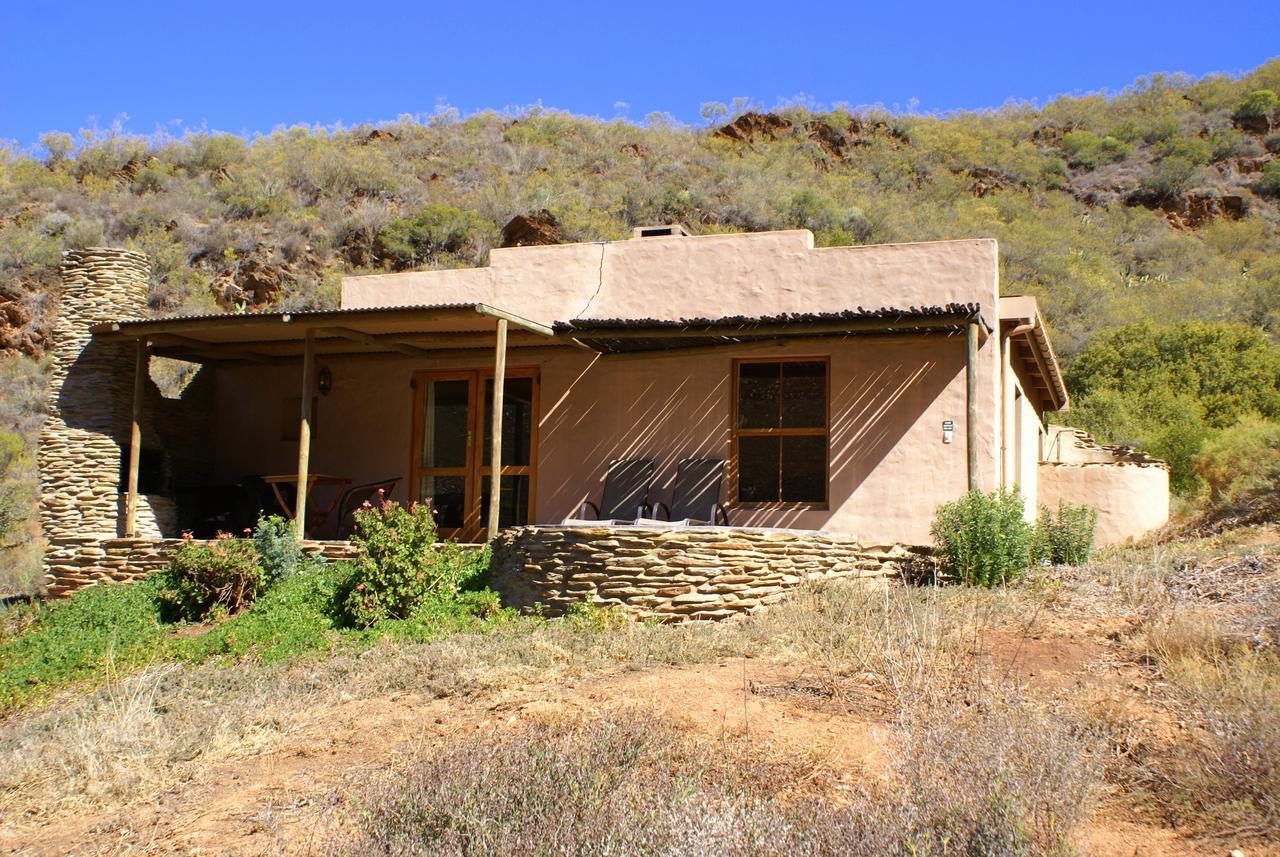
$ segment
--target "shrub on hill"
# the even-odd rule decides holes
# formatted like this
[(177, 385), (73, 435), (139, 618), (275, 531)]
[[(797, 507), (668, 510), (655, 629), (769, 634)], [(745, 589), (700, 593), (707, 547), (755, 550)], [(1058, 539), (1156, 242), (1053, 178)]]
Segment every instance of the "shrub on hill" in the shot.
[(1275, 518), (1280, 512), (1280, 422), (1249, 416), (1209, 439), (1195, 461), (1196, 471), (1204, 481), (1207, 491), (1205, 512), (1214, 519), (1233, 517), (1253, 521)]

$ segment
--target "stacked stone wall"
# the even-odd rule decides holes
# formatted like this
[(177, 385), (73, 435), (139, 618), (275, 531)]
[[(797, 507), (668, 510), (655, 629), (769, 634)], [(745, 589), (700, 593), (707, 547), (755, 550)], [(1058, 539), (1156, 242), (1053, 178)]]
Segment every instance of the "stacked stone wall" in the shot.
[(491, 583), (507, 605), (527, 610), (539, 605), (547, 615), (559, 615), (574, 604), (586, 602), (605, 607), (618, 606), (633, 615), (674, 622), (698, 619), (719, 619), (748, 613), (781, 600), (789, 590), (808, 580), (824, 578), (873, 578), (915, 573), (930, 562), (927, 549), (902, 546), (865, 545), (852, 538), (812, 531), (751, 529), (615, 527), (528, 527), (505, 531), (495, 544)]
[(38, 457), (41, 490), (40, 517), (44, 536), (48, 541), (118, 536), (121, 451), (127, 440), (135, 361), (134, 344), (94, 341), (89, 328), (95, 323), (145, 316), (150, 266), (145, 255), (115, 248), (91, 248), (66, 253), (61, 268), (63, 291), (54, 332), (54, 346), (48, 396), (48, 417), (42, 429)]
[[(90, 538), (51, 541), (46, 554), (46, 566), (49, 576), (48, 592), (52, 596), (60, 596), (84, 587), (98, 584), (130, 582), (167, 566), (175, 552), (185, 541), (180, 539), (116, 538)], [(356, 556), (356, 546), (347, 541), (303, 541), (303, 550), (333, 560), (353, 560)]]

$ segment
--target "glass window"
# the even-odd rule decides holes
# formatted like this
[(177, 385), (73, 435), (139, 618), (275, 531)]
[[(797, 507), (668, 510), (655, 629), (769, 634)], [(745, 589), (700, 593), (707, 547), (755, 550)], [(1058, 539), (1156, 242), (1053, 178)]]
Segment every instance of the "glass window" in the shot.
[(743, 362), (737, 364), (734, 426), (738, 501), (748, 503), (822, 503), (827, 501), (827, 451), (828, 441), (827, 362), (823, 360)]

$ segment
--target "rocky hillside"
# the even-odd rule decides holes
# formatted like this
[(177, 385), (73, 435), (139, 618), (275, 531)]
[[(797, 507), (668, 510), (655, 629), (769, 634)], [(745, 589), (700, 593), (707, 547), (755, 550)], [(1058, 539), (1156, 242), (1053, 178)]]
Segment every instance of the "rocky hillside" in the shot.
[(655, 115), (643, 126), (539, 111), (516, 115), (439, 116), (347, 130), (295, 127), (251, 140), (220, 134), (193, 134), (177, 140), (49, 132), (36, 152), (0, 151), (0, 350), (34, 356), (48, 348), (59, 255), (67, 247), (105, 242), (141, 249), (157, 261), (151, 303), (158, 314), (265, 306), (332, 306), (343, 272), (484, 264), (492, 245), (623, 238), (634, 224), (680, 219), (699, 232), (808, 227), (827, 245), (994, 235), (1002, 243), (1005, 292), (1032, 292), (1042, 299), (1062, 350), (1069, 355), (1095, 331), (1135, 318), (1232, 318), (1273, 331), (1280, 320), (1280, 138), (1277, 123), (1280, 59), (1239, 78), (1147, 77), (1116, 96), (1062, 97), (1039, 109), (1021, 105), (947, 116), (815, 113), (799, 107), (729, 114), (709, 104), (707, 128), (682, 127)]

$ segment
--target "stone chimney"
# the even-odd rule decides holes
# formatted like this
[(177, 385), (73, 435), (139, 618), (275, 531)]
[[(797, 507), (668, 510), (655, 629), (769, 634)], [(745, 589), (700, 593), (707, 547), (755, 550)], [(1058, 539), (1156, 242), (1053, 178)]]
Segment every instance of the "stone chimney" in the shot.
[(150, 261), (142, 254), (118, 248), (97, 247), (65, 252), (61, 270), (63, 287), (58, 318), (54, 328), (53, 363), (49, 386), (48, 418), (41, 433), (38, 457), (40, 476), (40, 520), (52, 554), (58, 541), (111, 538), (119, 535), (122, 460), (127, 450), (136, 351), (134, 344), (93, 341), (89, 327), (100, 322), (146, 317)]

